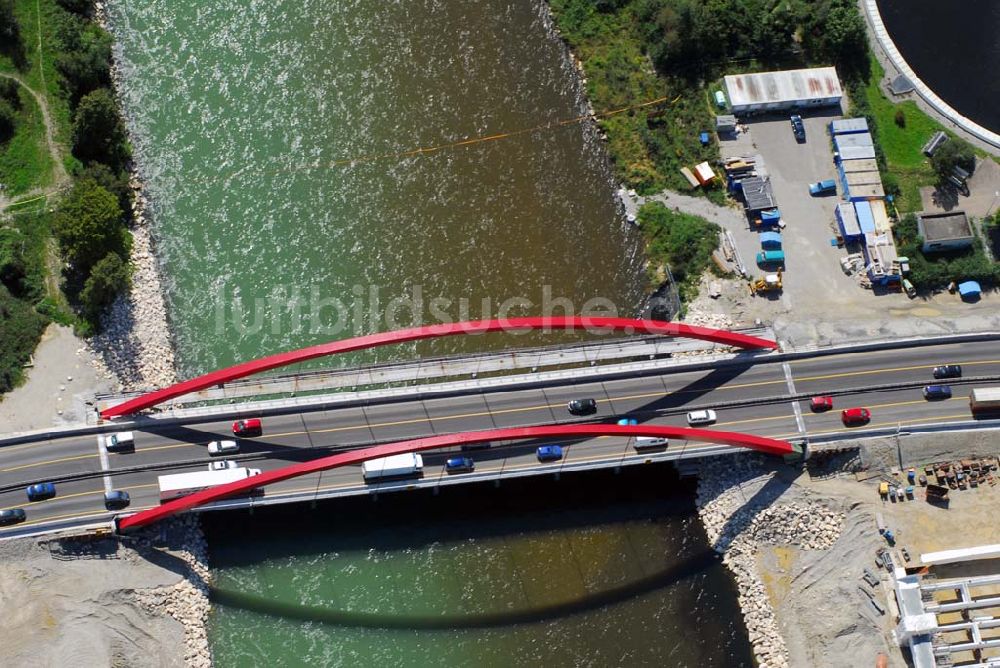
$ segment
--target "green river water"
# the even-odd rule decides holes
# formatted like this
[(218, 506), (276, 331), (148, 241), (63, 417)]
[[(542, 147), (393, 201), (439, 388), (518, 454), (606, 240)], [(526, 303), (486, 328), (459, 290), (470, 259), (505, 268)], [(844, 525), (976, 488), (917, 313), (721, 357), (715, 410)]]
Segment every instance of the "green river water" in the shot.
[[(494, 141), (406, 157), (364, 158), (539, 126), (580, 115), (585, 106), (564, 46), (547, 31), (544, 8), (533, 0), (217, 0), (110, 0), (109, 11), (124, 79), (123, 94), (152, 213), (182, 377), (279, 350), (421, 322), (580, 310), (594, 297), (632, 316), (642, 300), (639, 237), (617, 215), (606, 157), (594, 131), (579, 124), (545, 128)], [(217, 666), (749, 666), (748, 646), (730, 578), (707, 546), (690, 504), (692, 493), (658, 469), (644, 478), (547, 478), (528, 484), (351, 502), (242, 516), (227, 514), (206, 519), (216, 591), (209, 632)], [(393, 349), (336, 363), (396, 358), (511, 343), (507, 338), (475, 338)]]
[[(589, 299), (599, 297), (631, 316), (641, 300), (639, 237), (617, 214), (606, 159), (594, 132), (579, 125), (549, 128), (422, 156), (365, 158), (540, 126), (581, 115), (584, 110), (579, 85), (562, 44), (546, 31), (544, 8), (530, 0), (292, 1), (223, 0), (207, 4), (167, 0), (113, 0), (109, 9), (126, 80), (123, 93), (147, 186), (167, 286), (169, 310), (183, 376), (284, 349), (401, 326), (497, 315), (538, 314), (582, 309)], [(421, 352), (442, 352), (484, 345), (454, 339)], [(381, 359), (410, 357), (414, 349), (380, 351)]]

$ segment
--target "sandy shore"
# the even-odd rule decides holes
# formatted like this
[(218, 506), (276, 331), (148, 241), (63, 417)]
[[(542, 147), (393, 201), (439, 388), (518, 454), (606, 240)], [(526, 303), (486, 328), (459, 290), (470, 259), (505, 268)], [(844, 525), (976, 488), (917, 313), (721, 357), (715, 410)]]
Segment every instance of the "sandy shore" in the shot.
[(122, 538), (84, 536), (0, 541), (0, 596), (4, 619), (4, 640), (0, 644), (0, 666), (38, 666), (202, 668), (212, 665), (204, 626), (208, 610), (205, 542), (194, 520), (173, 521), (154, 533)]

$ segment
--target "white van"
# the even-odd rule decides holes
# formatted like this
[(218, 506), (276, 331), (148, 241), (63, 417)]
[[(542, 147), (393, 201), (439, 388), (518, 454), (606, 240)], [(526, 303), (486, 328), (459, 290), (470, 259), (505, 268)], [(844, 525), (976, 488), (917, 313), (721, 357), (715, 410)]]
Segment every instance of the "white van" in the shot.
[(717, 418), (716, 411), (709, 409), (693, 411), (687, 414), (687, 422), (689, 426), (704, 425), (716, 423)]
[(648, 437), (640, 436), (635, 438), (634, 444), (634, 448), (638, 450), (662, 447), (664, 448), (668, 446), (668, 439), (661, 437)]
[(134, 450), (135, 446), (133, 432), (117, 432), (105, 438), (105, 450), (110, 453), (127, 452)]

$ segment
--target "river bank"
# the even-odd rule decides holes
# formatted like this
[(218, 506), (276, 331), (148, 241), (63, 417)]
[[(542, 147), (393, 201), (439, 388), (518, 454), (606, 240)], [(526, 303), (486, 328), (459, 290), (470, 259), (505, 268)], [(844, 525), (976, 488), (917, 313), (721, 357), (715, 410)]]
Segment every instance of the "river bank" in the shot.
[[(130, 176), (129, 185), (133, 192), (130, 230), (132, 239), (129, 261), (132, 267), (131, 289), (118, 297), (103, 316), (101, 332), (86, 341), (89, 350), (98, 357), (118, 381), (118, 391), (140, 390), (167, 386), (177, 381), (174, 346), (170, 331), (162, 281), (147, 208), (139, 156), (133, 155), (128, 168)], [(120, 65), (120, 45), (112, 49), (111, 87), (118, 99), (123, 115), (129, 112), (122, 92), (123, 74)], [(111, 35), (115, 33), (104, 3), (96, 2), (95, 17), (98, 24)], [(125, 127), (132, 145), (136, 145), (132, 123), (126, 122)]]

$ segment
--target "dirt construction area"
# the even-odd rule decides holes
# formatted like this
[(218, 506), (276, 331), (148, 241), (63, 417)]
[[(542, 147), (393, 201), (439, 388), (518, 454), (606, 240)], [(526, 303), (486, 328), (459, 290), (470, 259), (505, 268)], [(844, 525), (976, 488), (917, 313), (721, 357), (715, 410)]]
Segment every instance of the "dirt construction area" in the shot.
[[(908, 566), (919, 566), (920, 554), (1000, 542), (996, 513), (1000, 505), (1000, 485), (981, 484), (978, 488), (952, 491), (950, 507), (944, 508), (927, 503), (919, 491), (912, 500), (892, 502), (879, 497), (879, 477), (858, 481), (856, 470), (881, 471), (890, 478), (900, 465), (918, 467), (939, 461), (1000, 455), (1000, 441), (991, 432), (961, 432), (944, 435), (917, 435), (895, 439), (873, 439), (862, 442), (859, 450), (812, 461), (804, 471), (779, 466), (775, 477), (760, 494), (770, 488), (769, 504), (776, 505), (808, 498), (845, 514), (843, 529), (835, 543), (827, 549), (817, 550), (782, 544), (761, 545), (756, 553), (757, 568), (787, 647), (790, 666), (858, 667), (874, 665), (879, 652), (889, 656), (889, 666), (909, 666), (891, 633), (898, 622), (890, 575), (876, 564), (876, 552), (888, 544), (878, 531), (876, 518), (879, 513), (896, 537), (897, 558), (904, 547), (912, 559)], [(995, 560), (963, 563), (931, 569), (937, 580), (1000, 572), (1000, 565)], [(948, 589), (935, 595), (941, 601), (955, 601), (955, 591)], [(940, 624), (958, 621), (955, 612), (939, 615)], [(971, 652), (953, 655), (957, 665), (971, 658)], [(973, 614), (1000, 616), (999, 610), (986, 608)], [(874, 587), (864, 581), (865, 569), (878, 580)], [(963, 632), (945, 640), (952, 642), (967, 642)], [(992, 657), (996, 649), (984, 651), (983, 657)], [(979, 590), (976, 595), (988, 595), (992, 592)]]

